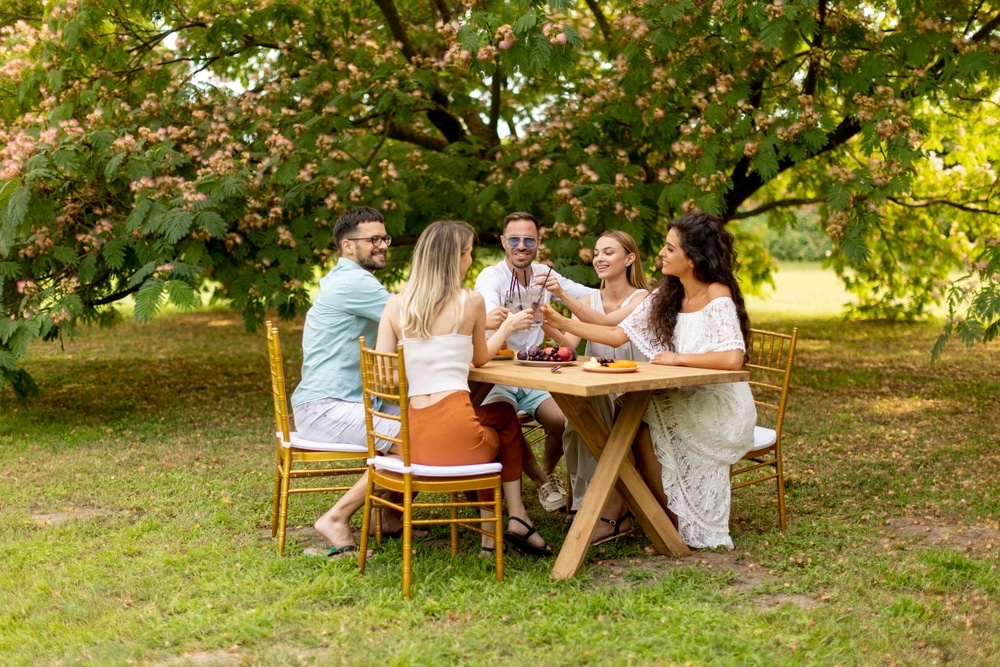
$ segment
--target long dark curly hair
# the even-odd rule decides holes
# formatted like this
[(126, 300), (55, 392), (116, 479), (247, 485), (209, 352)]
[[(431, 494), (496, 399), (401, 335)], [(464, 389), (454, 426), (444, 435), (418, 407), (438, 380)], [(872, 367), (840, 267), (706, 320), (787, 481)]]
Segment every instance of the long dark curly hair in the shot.
[[(694, 277), (700, 281), (708, 284), (716, 282), (726, 285), (732, 293), (744, 341), (745, 349), (749, 349), (749, 334), (750, 324), (743, 297), (736, 276), (740, 266), (733, 248), (734, 238), (717, 216), (693, 210), (668, 223), (668, 229), (675, 229), (680, 239), (680, 245), (686, 255), (694, 264)], [(678, 314), (682, 306), (684, 290), (679, 278), (675, 276), (666, 276), (653, 292), (650, 308), (650, 323), (655, 336), (670, 350), (675, 352), (673, 340)]]

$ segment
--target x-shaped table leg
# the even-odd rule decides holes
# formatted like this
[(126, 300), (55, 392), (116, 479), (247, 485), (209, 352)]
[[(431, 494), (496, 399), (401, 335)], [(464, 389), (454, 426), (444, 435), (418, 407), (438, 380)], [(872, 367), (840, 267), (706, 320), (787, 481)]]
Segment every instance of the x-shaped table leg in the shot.
[(573, 577), (579, 570), (612, 488), (618, 489), (658, 552), (684, 556), (691, 553), (628, 456), (652, 392), (640, 391), (626, 394), (620, 411), (610, 432), (586, 398), (553, 393), (552, 396), (597, 461), (597, 466), (582, 503), (558, 555), (551, 578), (560, 579)]

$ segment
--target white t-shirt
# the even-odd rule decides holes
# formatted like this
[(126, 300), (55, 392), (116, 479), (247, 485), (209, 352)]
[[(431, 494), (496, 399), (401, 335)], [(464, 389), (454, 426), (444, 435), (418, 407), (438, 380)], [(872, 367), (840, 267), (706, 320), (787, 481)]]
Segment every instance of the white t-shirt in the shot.
[[(514, 275), (505, 260), (497, 264), (486, 268), (479, 275), (475, 284), (475, 290), (483, 295), (487, 313), (503, 305), (504, 295), (509, 291)], [(511, 349), (520, 350), (532, 345), (540, 345), (544, 339), (544, 331), (540, 328), (534, 331), (528, 330), (515, 332), (508, 337), (507, 346)], [(596, 290), (579, 284), (560, 275), (553, 271), (552, 275), (556, 277), (565, 291), (575, 298), (581, 299)], [(531, 269), (534, 276), (545, 275), (550, 271), (547, 265), (533, 264)], [(540, 302), (548, 304), (552, 296), (546, 289)]]

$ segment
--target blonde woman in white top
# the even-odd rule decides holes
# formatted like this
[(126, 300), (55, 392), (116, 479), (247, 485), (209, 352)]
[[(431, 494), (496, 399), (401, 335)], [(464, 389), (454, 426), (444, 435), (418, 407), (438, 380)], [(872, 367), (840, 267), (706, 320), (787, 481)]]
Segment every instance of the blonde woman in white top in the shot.
[[(465, 465), (499, 461), (503, 466), (500, 478), (510, 519), (504, 540), (527, 555), (546, 556), (553, 552), (533, 528), (521, 497), (522, 456), (526, 448), (515, 409), (503, 401), (473, 408), (468, 387), (469, 363), (480, 367), (492, 359), (512, 332), (525, 329), (531, 324), (532, 311), (509, 313), (491, 338), (486, 338), (486, 309), (482, 294), (462, 288), (462, 280), (472, 262), (474, 231), (464, 222), (438, 221), (425, 228), (414, 249), (410, 278), (401, 293), (389, 299), (381, 319), (376, 349), (391, 352), (402, 342), (406, 356), (409, 397), (409, 428), (412, 462), (430, 465)], [(483, 550), (493, 550), (493, 538), (483, 537)], [(491, 499), (480, 491), (480, 500)]]
[[(545, 284), (548, 290), (571, 310), (574, 319), (594, 324), (616, 325), (632, 313), (648, 294), (648, 286), (635, 240), (629, 233), (618, 230), (608, 230), (599, 237), (595, 245), (592, 263), (601, 281), (600, 288), (582, 299), (575, 298), (560, 288), (559, 282), (551, 279)], [(571, 484), (573, 501), (569, 513), (570, 520), (577, 511), (596, 468), (596, 462), (577, 432), (568, 423), (562, 440)], [(589, 357), (636, 360), (646, 358), (630, 341), (616, 347), (588, 340), (583, 356)], [(632, 531), (630, 517), (602, 517), (602, 522), (592, 538), (593, 543), (601, 543)], [(612, 424), (615, 396), (591, 397), (590, 402), (609, 428)], [(553, 339), (576, 349), (581, 339), (574, 335), (553, 330), (548, 332)]]

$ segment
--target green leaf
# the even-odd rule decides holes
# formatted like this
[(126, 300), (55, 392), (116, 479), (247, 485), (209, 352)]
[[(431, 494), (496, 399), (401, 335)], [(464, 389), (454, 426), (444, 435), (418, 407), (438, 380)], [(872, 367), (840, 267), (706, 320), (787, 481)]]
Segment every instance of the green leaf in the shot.
[(0, 318), (0, 343), (6, 344), (18, 327), (17, 321), (4, 317)]
[(111, 157), (105, 167), (104, 173), (107, 178), (112, 179), (119, 175), (119, 171), (124, 160), (128, 156), (124, 153), (117, 153)]
[(153, 206), (153, 201), (147, 196), (143, 195), (135, 203), (127, 219), (126, 230), (131, 232), (143, 226)]
[(162, 305), (164, 294), (164, 283), (158, 279), (150, 279), (143, 283), (135, 297), (134, 314), (136, 321), (144, 323), (147, 322), (158, 312)]
[(162, 230), (168, 242), (172, 243), (176, 243), (187, 235), (192, 225), (194, 219), (191, 213), (182, 209), (173, 208), (168, 210), (163, 219), (162, 224)]
[(113, 238), (106, 242), (102, 248), (101, 253), (105, 263), (112, 269), (120, 269), (124, 266), (126, 249), (129, 237), (122, 235)]
[(157, 264), (155, 261), (150, 261), (138, 269), (130, 278), (128, 282), (128, 287), (133, 287), (142, 282), (155, 271)]
[(533, 10), (529, 10), (518, 18), (513, 26), (513, 30), (516, 36), (521, 37), (527, 34), (537, 24), (537, 17)]
[(96, 272), (96, 256), (87, 254), (80, 263), (77, 268), (77, 276), (80, 284), (90, 284), (94, 277)]
[(194, 288), (186, 282), (181, 280), (171, 280), (166, 282), (167, 294), (170, 302), (181, 308), (190, 309), (200, 305), (200, 301)]
[(211, 236), (218, 237), (224, 236), (228, 230), (225, 221), (219, 213), (215, 211), (204, 210), (195, 215), (194, 224), (203, 227)]
[(24, 219), (27, 214), (32, 195), (30, 187), (22, 185), (14, 190), (8, 201), (6, 214), (8, 225), (12, 228), (17, 227)]

